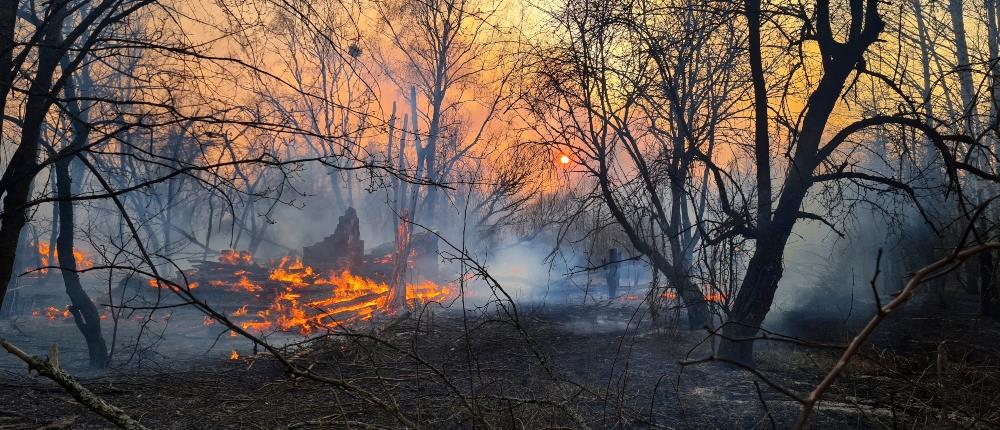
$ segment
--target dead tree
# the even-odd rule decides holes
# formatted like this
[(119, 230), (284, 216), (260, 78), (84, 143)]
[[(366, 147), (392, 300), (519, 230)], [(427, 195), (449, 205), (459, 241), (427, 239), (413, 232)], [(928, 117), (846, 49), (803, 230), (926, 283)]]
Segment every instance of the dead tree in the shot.
[[(700, 328), (710, 324), (710, 311), (701, 287), (693, 281), (694, 253), (702, 237), (705, 206), (710, 194), (705, 177), (716, 147), (714, 130), (741, 110), (732, 101), (735, 91), (735, 47), (717, 41), (740, 36), (723, 20), (696, 8), (659, 9), (650, 5), (619, 4), (611, 1), (567, 2), (553, 13), (558, 26), (552, 29), (559, 39), (553, 45), (536, 48), (541, 54), (536, 78), (542, 87), (531, 108), (539, 118), (536, 128), (542, 143), (558, 154), (566, 154), (583, 176), (594, 181), (584, 207), (592, 200), (600, 203), (633, 248), (664, 274), (687, 308), (690, 328)], [(617, 51), (624, 46), (631, 50), (625, 56)]]

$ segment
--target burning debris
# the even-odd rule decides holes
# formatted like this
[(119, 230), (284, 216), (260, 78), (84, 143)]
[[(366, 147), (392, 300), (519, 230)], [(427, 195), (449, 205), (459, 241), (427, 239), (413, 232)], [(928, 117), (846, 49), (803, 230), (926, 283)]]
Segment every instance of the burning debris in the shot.
[[(395, 265), (395, 246), (391, 243), (380, 245), (370, 254), (364, 254), (357, 213), (351, 207), (340, 219), (334, 234), (303, 250), (303, 257), (286, 256), (265, 266), (257, 264), (251, 254), (245, 251), (227, 250), (219, 254), (218, 261), (199, 260), (187, 275), (190, 288), (199, 288), (197, 295), (210, 302), (237, 305), (229, 314), (245, 329), (258, 332), (275, 331), (294, 331), (305, 335), (351, 321), (370, 319), (377, 312), (389, 312), (391, 307), (387, 300), (390, 290), (392, 269)], [(436, 235), (415, 235), (407, 266), (416, 282), (406, 283), (406, 302), (410, 304), (444, 300), (452, 296), (452, 290), (437, 283), (437, 246)], [(158, 287), (154, 280), (150, 286)]]

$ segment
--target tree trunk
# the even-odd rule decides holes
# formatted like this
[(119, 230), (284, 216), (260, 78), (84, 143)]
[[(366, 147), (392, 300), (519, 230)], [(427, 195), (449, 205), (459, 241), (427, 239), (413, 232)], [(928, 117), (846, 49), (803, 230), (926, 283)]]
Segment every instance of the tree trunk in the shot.
[(74, 256), (74, 211), (72, 199), (71, 182), (69, 167), (72, 158), (66, 158), (56, 163), (58, 196), (60, 200), (58, 204), (60, 216), (59, 229), (59, 235), (57, 241), (59, 265), (61, 267), (66, 291), (71, 301), (70, 311), (78, 328), (84, 336), (88, 347), (90, 366), (94, 368), (106, 368), (108, 360), (106, 344), (101, 331), (100, 316), (96, 306), (83, 288), (77, 270), (76, 260)]
[(3, 303), (14, 268), (21, 230), (27, 222), (27, 204), (37, 171), (41, 132), (45, 117), (53, 102), (52, 86), (55, 69), (66, 49), (61, 46), (61, 32), (65, 15), (66, 4), (62, 2), (53, 2), (51, 14), (44, 30), (43, 40), (38, 49), (37, 67), (29, 88), (19, 142), (0, 181), (4, 186), (3, 214), (0, 220), (0, 303)]
[[(970, 136), (978, 136), (977, 109), (975, 102), (976, 89), (973, 80), (969, 52), (966, 35), (963, 11), (963, 0), (949, 0), (949, 12), (951, 17), (955, 39), (956, 59), (956, 66), (959, 79), (965, 129), (965, 133)], [(977, 149), (971, 158), (977, 167), (981, 167), (982, 157)]]
[[(15, 29), (16, 15), (19, 5), (19, 0), (6, 0), (0, 3), (0, 113), (5, 112), (6, 101), (12, 87), (12, 82), (15, 77), (13, 69), (13, 53), (15, 46)], [(0, 136), (3, 136), (3, 130), (4, 118), (0, 115)]]
[(730, 320), (724, 327), (719, 353), (723, 357), (747, 365), (753, 365), (753, 353), (754, 341), (750, 339), (756, 335), (770, 308), (779, 282), (783, 275), (783, 251), (789, 235), (782, 237), (775, 237), (771, 240), (761, 241), (750, 260), (731, 313)]
[(100, 369), (108, 366), (108, 352), (101, 328), (100, 316), (96, 306), (82, 286), (74, 253), (75, 249), (75, 220), (73, 196), (74, 192), (74, 183), (71, 168), (77, 152), (82, 150), (89, 141), (90, 128), (89, 121), (89, 111), (74, 99), (91, 96), (93, 92), (89, 80), (89, 66), (83, 66), (79, 77), (68, 79), (65, 88), (66, 99), (72, 100), (65, 105), (73, 118), (71, 122), (73, 133), (72, 142), (61, 152), (62, 157), (55, 162), (55, 183), (57, 198), (59, 233), (56, 242), (57, 253), (66, 292), (71, 301), (70, 310), (77, 326), (87, 343), (91, 368)]

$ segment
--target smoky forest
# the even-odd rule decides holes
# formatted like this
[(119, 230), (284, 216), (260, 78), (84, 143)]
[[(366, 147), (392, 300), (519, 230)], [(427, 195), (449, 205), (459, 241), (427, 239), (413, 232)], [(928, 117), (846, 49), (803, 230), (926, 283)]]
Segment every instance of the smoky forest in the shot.
[(1000, 428), (1000, 0), (0, 0), (0, 429), (993, 429)]

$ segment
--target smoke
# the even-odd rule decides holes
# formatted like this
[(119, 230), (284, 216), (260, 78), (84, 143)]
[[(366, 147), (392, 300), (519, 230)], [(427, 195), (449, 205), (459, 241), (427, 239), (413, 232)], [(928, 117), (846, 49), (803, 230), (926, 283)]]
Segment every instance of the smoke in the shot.
[[(561, 282), (566, 272), (565, 267), (549, 259), (553, 248), (538, 242), (529, 242), (500, 248), (483, 256), (484, 265), (492, 277), (496, 279), (507, 294), (517, 302), (540, 302), (563, 294)], [(478, 284), (471, 295), (478, 301), (489, 298), (490, 291), (485, 290), (485, 285)]]

